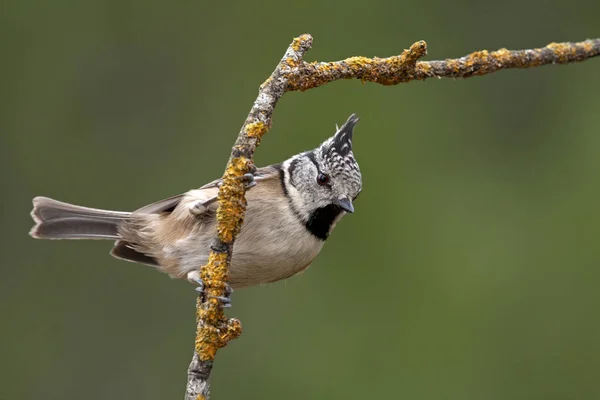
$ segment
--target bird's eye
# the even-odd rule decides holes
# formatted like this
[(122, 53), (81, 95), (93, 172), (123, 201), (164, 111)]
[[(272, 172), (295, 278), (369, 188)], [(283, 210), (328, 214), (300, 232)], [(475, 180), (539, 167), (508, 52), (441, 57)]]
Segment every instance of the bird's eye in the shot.
[(326, 185), (328, 184), (330, 179), (329, 176), (323, 173), (319, 173), (317, 177), (317, 183), (320, 185)]

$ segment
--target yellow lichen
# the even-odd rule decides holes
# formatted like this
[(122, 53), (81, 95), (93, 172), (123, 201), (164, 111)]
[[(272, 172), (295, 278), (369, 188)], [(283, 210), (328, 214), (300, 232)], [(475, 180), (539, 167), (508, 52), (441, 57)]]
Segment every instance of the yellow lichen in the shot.
[(496, 64), (505, 65), (507, 65), (511, 60), (512, 62), (511, 52), (505, 48), (501, 48), (501, 49), (494, 51), (490, 53), (490, 57), (494, 60), (495, 60)]
[(305, 42), (306, 42), (310, 40), (310, 35), (306, 34), (304, 34), (296, 38), (294, 38), (291, 46), (294, 51), (299, 51), (304, 41)]
[(467, 58), (467, 65), (471, 65), (475, 63), (482, 63), (487, 61), (489, 53), (485, 50), (481, 50), (483, 51), (477, 51), (470, 54)]
[[(221, 253), (211, 252), (206, 266), (201, 269), (201, 278), (206, 287), (207, 294), (212, 295), (218, 295), (218, 293), (210, 292), (215, 290), (220, 291), (219, 283), (226, 282), (228, 278), (228, 270), (225, 268), (227, 260), (227, 253)], [(212, 300), (218, 301), (215, 299), (209, 299)]]
[(225, 331), (221, 333), (220, 338), (222, 346), (226, 345), (230, 341), (235, 339), (242, 334), (242, 327), (241, 323), (238, 319), (232, 318), (227, 321), (227, 323)]
[(225, 316), (221, 305), (216, 297), (223, 295), (225, 289), (224, 284), (228, 279), (228, 274), (227, 265), (228, 257), (227, 253), (221, 253), (211, 252), (207, 265), (202, 267), (201, 272), (201, 278), (205, 284), (205, 293), (208, 297), (208, 304), (202, 304), (199, 296), (197, 303), (197, 320), (200, 323), (195, 342), (195, 349), (199, 357), (202, 361), (213, 360), (219, 348), (223, 347), (230, 341), (238, 337), (242, 332), (241, 323), (236, 319), (227, 320)]
[(291, 46), (294, 51), (299, 51), (301, 47), (301, 38), (299, 37), (295, 38), (294, 39)]
[(372, 59), (366, 57), (360, 56), (356, 56), (354, 57), (350, 57), (342, 61), (345, 63), (350, 66), (355, 68), (358, 67), (366, 67), (371, 65), (373, 61)]
[(231, 160), (227, 167), (224, 175), (223, 182), (218, 194), (219, 206), (217, 210), (218, 232), (219, 239), (224, 243), (231, 243), (240, 230), (246, 205), (244, 183), (239, 179), (250, 170), (251, 161), (247, 158), (243, 157), (236, 157)]
[(575, 50), (574, 48), (563, 43), (552, 43), (546, 46), (546, 47), (553, 51), (553, 52), (558, 58), (558, 63), (563, 63), (568, 62), (568, 57), (569, 53), (575, 54)]
[(267, 126), (263, 123), (263, 122), (260, 121), (252, 123), (246, 125), (245, 131), (248, 137), (254, 138), (261, 139), (262, 137), (268, 130)]
[(295, 60), (293, 58), (289, 57), (285, 59), (285, 63), (288, 67), (293, 68), (297, 66), (297, 64)]
[(492, 57), (496, 58), (500, 60), (506, 60), (511, 57), (511, 53), (508, 49), (504, 48), (501, 48), (491, 53)]
[(458, 60), (454, 59), (450, 59), (446, 60), (446, 62), (447, 68), (453, 71), (453, 73), (458, 74), (460, 71), (460, 64)]
[(427, 62), (417, 62), (415, 68), (416, 72), (418, 77), (419, 75), (419, 79), (424, 79), (425, 76), (429, 76), (431, 73), (432, 68), (430, 64)]
[(292, 73), (288, 74), (288, 90), (297, 90), (302, 91), (323, 85), (334, 80), (356, 78), (360, 79), (363, 83), (368, 81), (375, 82), (385, 85), (392, 85), (402, 82), (408, 82), (418, 76), (415, 66), (418, 58), (426, 54), (427, 49), (425, 41), (420, 41), (413, 44), (409, 50), (404, 50), (401, 55), (387, 58), (369, 58), (361, 56), (350, 57), (337, 62), (303, 64), (305, 67), (302, 74)]
[(421, 40), (414, 43), (410, 48), (405, 54), (407, 61), (414, 64), (417, 60), (427, 54), (427, 45), (425, 41)]
[(490, 67), (489, 53), (485, 50), (477, 51), (470, 54), (466, 57), (464, 62), (461, 67), (467, 71), (474, 74), (482, 74), (486, 72)]

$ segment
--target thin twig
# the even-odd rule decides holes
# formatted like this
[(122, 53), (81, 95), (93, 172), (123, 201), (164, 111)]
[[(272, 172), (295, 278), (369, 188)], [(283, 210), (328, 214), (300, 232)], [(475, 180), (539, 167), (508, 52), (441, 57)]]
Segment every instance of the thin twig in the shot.
[(241, 228), (246, 207), (245, 188), (241, 176), (254, 170), (252, 156), (262, 137), (270, 127), (274, 107), (285, 92), (308, 90), (339, 79), (355, 79), (389, 85), (437, 77), (465, 78), (511, 68), (526, 68), (548, 64), (577, 62), (600, 55), (600, 38), (576, 43), (553, 43), (541, 49), (511, 51), (504, 49), (492, 52), (479, 51), (458, 59), (439, 61), (417, 61), (427, 53), (427, 44), (423, 41), (417, 42), (399, 55), (386, 58), (351, 57), (337, 62), (306, 63), (302, 58), (312, 45), (312, 37), (306, 34), (294, 39), (272, 74), (260, 87), (258, 96), (239, 134), (231, 153), (218, 195), (219, 206), (217, 212), (218, 234), (213, 243), (207, 265), (201, 267), (201, 278), (205, 284), (206, 302), (199, 295), (197, 303), (197, 329), (194, 357), (189, 367), (186, 400), (208, 399), (209, 388), (208, 380), (217, 350), (241, 334), (241, 323), (236, 319), (227, 319), (216, 297), (225, 295), (225, 284), (228, 280), (228, 271), (234, 241)]

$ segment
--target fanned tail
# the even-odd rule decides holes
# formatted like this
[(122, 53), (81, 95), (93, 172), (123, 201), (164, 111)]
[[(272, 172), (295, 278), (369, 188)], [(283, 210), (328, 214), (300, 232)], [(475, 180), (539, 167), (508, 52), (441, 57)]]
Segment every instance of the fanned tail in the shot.
[(33, 201), (33, 208), (31, 215), (36, 224), (30, 231), (30, 235), (35, 238), (42, 239), (119, 239), (118, 228), (120, 223), (129, 217), (131, 213), (105, 210), (84, 207), (62, 202), (45, 197), (35, 197)]

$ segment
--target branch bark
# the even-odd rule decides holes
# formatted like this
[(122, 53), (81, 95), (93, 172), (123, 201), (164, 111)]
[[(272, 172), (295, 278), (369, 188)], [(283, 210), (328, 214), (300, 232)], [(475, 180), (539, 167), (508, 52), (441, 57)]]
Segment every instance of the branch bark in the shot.
[(410, 48), (399, 55), (386, 58), (351, 57), (341, 61), (314, 63), (300, 62), (291, 77), (288, 90), (302, 91), (317, 87), (339, 79), (360, 79), (364, 82), (373, 82), (385, 85), (393, 85), (431, 78), (468, 78), (474, 76), (487, 74), (504, 69), (534, 67), (549, 64), (563, 64), (581, 61), (600, 55), (600, 38), (578, 42), (552, 43), (543, 48), (524, 50), (513, 50), (501, 49), (490, 53), (486, 50), (478, 51), (457, 59), (449, 59), (441, 61), (417, 61), (427, 53), (427, 44), (423, 41), (415, 42)]
[(199, 296), (197, 302), (197, 329), (194, 355), (188, 370), (186, 400), (207, 399), (209, 394), (208, 380), (217, 350), (242, 333), (241, 323), (236, 319), (227, 319), (216, 297), (225, 295), (233, 244), (242, 224), (246, 207), (245, 188), (241, 177), (255, 169), (252, 159), (253, 154), (261, 139), (271, 126), (273, 111), (279, 99), (288, 91), (304, 91), (340, 79), (355, 79), (387, 85), (392, 85), (435, 77), (466, 78), (511, 68), (526, 68), (549, 64), (561, 64), (581, 61), (600, 55), (600, 38), (576, 43), (553, 43), (543, 48), (511, 51), (506, 49), (489, 52), (485, 50), (472, 53), (461, 58), (438, 61), (418, 61), (428, 53), (425, 41), (418, 41), (399, 55), (386, 58), (351, 57), (344, 60), (332, 62), (305, 62), (302, 58), (312, 45), (312, 36), (305, 34), (294, 39), (270, 77), (260, 86), (258, 96), (240, 131), (232, 150), (218, 195), (219, 204), (217, 213), (218, 233), (213, 243), (207, 265), (201, 267), (200, 274), (205, 285), (206, 301)]
[(294, 40), (271, 75), (260, 88), (258, 97), (240, 131), (232, 150), (218, 195), (219, 206), (217, 211), (218, 233), (211, 248), (208, 264), (201, 268), (201, 278), (205, 285), (206, 301), (202, 302), (202, 296), (198, 295), (197, 306), (197, 329), (194, 355), (188, 370), (188, 382), (186, 392), (186, 400), (208, 398), (209, 391), (208, 380), (217, 350), (241, 334), (241, 323), (236, 319), (227, 319), (217, 299), (210, 296), (225, 296), (225, 284), (228, 280), (228, 272), (234, 240), (241, 228), (246, 207), (245, 187), (241, 177), (255, 169), (252, 160), (252, 156), (262, 137), (271, 125), (271, 120), (275, 105), (285, 92), (291, 67), (288, 62), (300, 62), (312, 43), (311, 35), (303, 35)]

